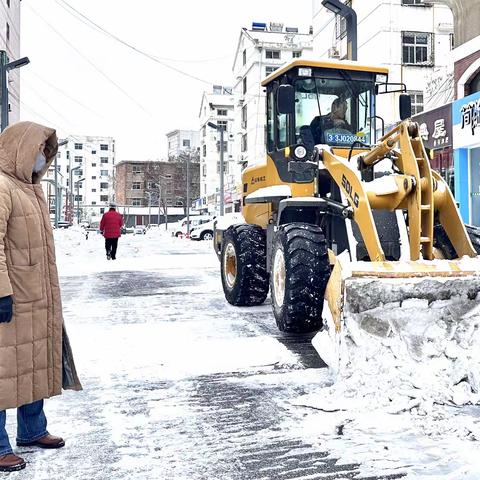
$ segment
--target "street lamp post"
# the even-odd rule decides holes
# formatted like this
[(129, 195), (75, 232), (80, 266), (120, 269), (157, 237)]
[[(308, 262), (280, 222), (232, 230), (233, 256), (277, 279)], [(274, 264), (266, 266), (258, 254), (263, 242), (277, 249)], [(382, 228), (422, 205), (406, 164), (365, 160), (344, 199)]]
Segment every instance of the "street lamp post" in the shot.
[(224, 130), (224, 126), (212, 123), (213, 122), (208, 122), (207, 125), (216, 130), (220, 132), (220, 191), (220, 216), (224, 216)]
[[(61, 172), (58, 172), (58, 152), (55, 156), (54, 163), (54, 178), (56, 187), (55, 190), (55, 227), (58, 228), (59, 214), (60, 214), (59, 199), (60, 199), (61, 202), (61, 190), (60, 192), (60, 196), (59, 198), (58, 192), (58, 174)], [(58, 143), (58, 147), (60, 147), (66, 145), (69, 141), (65, 140)]]
[(152, 193), (150, 192), (146, 192), (146, 193), (148, 196), (148, 222), (147, 226), (150, 225), (151, 221), (151, 199)]
[(79, 192), (81, 181), (82, 183), (85, 179), (86, 178), (81, 178), (83, 179), (79, 179), (76, 183), (77, 195), (77, 225), (81, 224), (80, 223), (80, 203), (79, 196), (80, 198)]
[(347, 43), (347, 59), (357, 61), (357, 16), (355, 10), (341, 2), (340, 0), (322, 0), (322, 5), (335, 14), (337, 14), (346, 19)]
[(0, 84), (1, 106), (1, 131), (8, 127), (9, 121), (9, 110), (8, 87), (7, 75), (8, 71), (16, 69), (26, 65), (30, 62), (27, 56), (14, 61), (9, 62), (6, 51), (2, 50), (0, 53)]
[(79, 170), (82, 166), (77, 166), (73, 168), (70, 168), (69, 177), (69, 208), (71, 211), (71, 215), (69, 215), (69, 219), (73, 224), (73, 217), (72, 219), (73, 213), (74, 198), (73, 187), (73, 171)]

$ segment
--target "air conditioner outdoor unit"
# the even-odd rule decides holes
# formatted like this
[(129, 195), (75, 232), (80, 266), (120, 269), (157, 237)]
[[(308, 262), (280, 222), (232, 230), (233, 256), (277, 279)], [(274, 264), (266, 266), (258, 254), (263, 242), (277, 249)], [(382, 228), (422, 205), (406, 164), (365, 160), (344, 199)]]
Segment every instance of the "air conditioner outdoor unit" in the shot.
[(331, 58), (340, 58), (340, 53), (337, 47), (333, 46), (328, 50), (328, 56)]

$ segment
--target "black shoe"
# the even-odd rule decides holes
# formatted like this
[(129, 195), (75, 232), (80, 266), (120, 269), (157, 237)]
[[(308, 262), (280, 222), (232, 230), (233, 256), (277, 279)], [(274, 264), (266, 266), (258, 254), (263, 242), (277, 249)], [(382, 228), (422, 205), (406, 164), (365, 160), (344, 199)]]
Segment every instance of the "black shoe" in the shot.
[(107, 260), (110, 260), (111, 258), (110, 254), (107, 254)]

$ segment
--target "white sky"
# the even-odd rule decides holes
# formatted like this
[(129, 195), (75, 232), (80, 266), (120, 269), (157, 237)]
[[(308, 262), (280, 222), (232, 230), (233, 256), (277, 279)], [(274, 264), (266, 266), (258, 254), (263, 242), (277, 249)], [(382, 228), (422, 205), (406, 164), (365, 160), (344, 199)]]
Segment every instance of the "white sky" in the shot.
[[(22, 68), (21, 98), (27, 108), (22, 108), (21, 120), (32, 120), (55, 127), (61, 137), (67, 134), (113, 136), (117, 143), (117, 161), (128, 159), (155, 159), (165, 157), (167, 148), (165, 133), (175, 129), (198, 129), (198, 115), (202, 92), (212, 88), (208, 84), (186, 77), (140, 55), (82, 23), (59, 4), (61, 0), (22, 0), (21, 54), (30, 58), (31, 64)], [(215, 0), (133, 0), (64, 0), (99, 25), (129, 43), (155, 56), (181, 61), (165, 60), (168, 64), (214, 84), (233, 85), (232, 64), (241, 27), (250, 27), (252, 22), (283, 22), (287, 26), (296, 26), (305, 34), (311, 22), (311, 0), (243, 0), (238, 2)], [(44, 19), (86, 57), (134, 99), (130, 99), (111, 83), (45, 23)], [(61, 89), (67, 96), (55, 89)]]

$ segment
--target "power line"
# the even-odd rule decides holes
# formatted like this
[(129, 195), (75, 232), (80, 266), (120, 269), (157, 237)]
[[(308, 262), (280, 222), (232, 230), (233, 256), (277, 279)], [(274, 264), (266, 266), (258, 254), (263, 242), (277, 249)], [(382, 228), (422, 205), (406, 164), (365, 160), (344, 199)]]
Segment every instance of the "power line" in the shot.
[(75, 125), (71, 123), (68, 118), (67, 118), (61, 113), (51, 106), (50, 102), (49, 102), (43, 98), (41, 94), (34, 88), (31, 86), (30, 82), (26, 82), (29, 86), (30, 90), (35, 94), (38, 99), (44, 103), (60, 118), (71, 126)]
[[(41, 81), (64, 96), (88, 111), (101, 118), (105, 119), (106, 118), (102, 115), (76, 99), (63, 90), (48, 81), (38, 74), (33, 71), (29, 69), (28, 74), (31, 74), (38, 78)], [(23, 78), (25, 79), (25, 75)]]
[(56, 3), (63, 8), (68, 11), (67, 8), (70, 9), (69, 13), (78, 19), (78, 16), (73, 15), (73, 11), (84, 20), (82, 22), (104, 34), (139, 54), (167, 68), (180, 74), (205, 84), (212, 85), (215, 83), (191, 74), (171, 65), (165, 63), (161, 57), (157, 57), (144, 51), (125, 41), (114, 34), (108, 31), (80, 12), (63, 0), (55, 0)]
[(31, 5), (27, 4), (27, 5), (42, 21), (48, 25), (50, 29), (56, 33), (63, 41), (88, 63), (100, 74), (108, 81), (112, 84), (121, 92), (134, 103), (143, 111), (150, 116), (152, 116), (151, 112), (150, 112), (119, 85), (111, 78), (105, 73), (94, 63), (87, 57), (81, 52), (68, 40), (39, 13)]
[[(55, 0), (56, 3), (70, 14), (86, 25), (120, 42), (125, 45), (131, 47), (127, 43), (122, 40), (96, 23), (84, 14), (64, 0)], [(155, 56), (154, 57), (158, 60), (177, 63), (209, 63), (230, 58), (231, 58), (231, 54), (223, 56), (205, 59), (183, 59)]]

